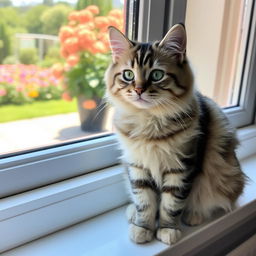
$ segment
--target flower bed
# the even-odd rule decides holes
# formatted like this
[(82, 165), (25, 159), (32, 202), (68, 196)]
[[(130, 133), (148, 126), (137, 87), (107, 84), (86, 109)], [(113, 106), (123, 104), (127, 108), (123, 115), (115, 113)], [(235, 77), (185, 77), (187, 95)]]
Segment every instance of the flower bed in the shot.
[(7, 104), (23, 104), (28, 102), (32, 102), (36, 100), (43, 100), (60, 99), (63, 91), (61, 85), (61, 78), (57, 78), (53, 74), (51, 69), (42, 68), (35, 65), (29, 65), (17, 64), (15, 65), (0, 65), (0, 105)]

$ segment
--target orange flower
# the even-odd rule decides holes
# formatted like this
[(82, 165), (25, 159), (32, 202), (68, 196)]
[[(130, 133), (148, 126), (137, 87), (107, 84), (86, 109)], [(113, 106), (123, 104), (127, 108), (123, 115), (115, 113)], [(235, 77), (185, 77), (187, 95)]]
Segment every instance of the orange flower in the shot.
[(64, 47), (62, 46), (60, 49), (60, 54), (63, 58), (67, 58), (69, 54), (68, 53)]
[(104, 43), (108, 42), (109, 40), (109, 38), (108, 33), (100, 32), (99, 34), (98, 32), (97, 38)]
[(79, 56), (75, 55), (70, 55), (67, 59), (67, 63), (71, 66), (75, 66), (79, 61)]
[(88, 22), (83, 25), (88, 29), (92, 30), (95, 29), (95, 25), (94, 22)]
[(119, 9), (115, 9), (111, 10), (108, 14), (110, 16), (116, 17), (118, 19), (122, 19), (123, 17), (123, 11)]
[(75, 27), (77, 24), (77, 22), (73, 20), (72, 20), (68, 22), (68, 25), (72, 27)]
[(91, 31), (95, 29), (95, 26), (93, 22), (86, 22), (88, 23), (80, 24), (76, 27), (76, 34), (78, 34), (81, 30), (85, 29), (87, 30), (91, 30)]
[(72, 101), (72, 98), (68, 92), (64, 92), (62, 95), (62, 99), (66, 100), (67, 101)]
[(63, 68), (65, 72), (66, 72), (70, 71), (71, 67), (68, 63), (65, 63), (64, 66), (64, 68)]
[(93, 20), (93, 14), (88, 10), (83, 10), (79, 12), (79, 19), (80, 23), (84, 23), (89, 22)]
[(109, 16), (107, 17), (109, 21), (109, 24), (110, 26), (119, 27), (120, 22), (118, 21), (120, 20), (113, 16)]
[(35, 90), (30, 91), (28, 92), (28, 96), (32, 98), (37, 98), (39, 96), (39, 92)]
[(100, 41), (96, 41), (91, 47), (91, 51), (93, 54), (100, 53), (104, 53), (108, 52), (108, 49), (104, 43)]
[(79, 44), (82, 49), (86, 49), (87, 47), (95, 42), (96, 38), (95, 33), (87, 29), (83, 29), (78, 32)]
[(51, 68), (52, 73), (56, 78), (60, 78), (63, 74), (63, 65), (60, 63), (55, 63)]
[(74, 54), (78, 52), (79, 50), (79, 41), (77, 37), (71, 37), (67, 39), (66, 39), (63, 44), (64, 47), (66, 51), (70, 54)]
[(82, 105), (84, 109), (89, 109), (87, 110), (95, 109), (97, 106), (96, 102), (93, 100), (85, 100)]
[(59, 33), (59, 37), (61, 42), (65, 41), (68, 38), (73, 36), (74, 34), (74, 29), (68, 26), (62, 26)]
[(79, 14), (80, 16), (79, 11), (73, 11), (69, 14), (68, 19), (71, 21), (79, 21)]
[(99, 17), (95, 17), (95, 24), (97, 28), (105, 30), (103, 29), (106, 29), (109, 25), (109, 21), (107, 17), (101, 16), (97, 16)]
[(99, 10), (98, 6), (94, 5), (91, 5), (87, 7), (86, 10), (88, 10), (95, 15), (99, 14)]
[(98, 38), (97, 36), (98, 40), (99, 40), (108, 48), (106, 49), (110, 49), (109, 46), (110, 48), (109, 43), (109, 38), (108, 33), (103, 32), (99, 32), (101, 33), (98, 33)]

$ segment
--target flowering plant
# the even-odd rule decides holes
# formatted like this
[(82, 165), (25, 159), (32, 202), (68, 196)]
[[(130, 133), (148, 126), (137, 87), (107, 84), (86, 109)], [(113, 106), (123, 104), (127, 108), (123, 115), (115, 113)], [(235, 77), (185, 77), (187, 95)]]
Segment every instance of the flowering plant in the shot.
[(52, 75), (51, 69), (41, 68), (34, 65), (29, 65), (17, 64), (15, 65), (0, 65), (0, 105), (12, 103), (13, 104), (21, 104), (37, 100), (41, 100), (60, 99), (62, 92), (61, 84), (61, 80)]
[(80, 11), (74, 11), (70, 13), (68, 17), (69, 23), (61, 28), (59, 32), (59, 36), (61, 44), (61, 55), (65, 58), (66, 62), (64, 65), (57, 63), (52, 68), (55, 73), (59, 76), (64, 75), (64, 89), (63, 98), (69, 100), (74, 96), (84, 95), (87, 98), (102, 98), (104, 91), (104, 84), (103, 80), (104, 74), (109, 62), (109, 46), (107, 30), (108, 26), (114, 26), (122, 30), (123, 24), (123, 15), (122, 10), (114, 9), (109, 12), (107, 16), (97, 16), (99, 13), (99, 9), (96, 5), (92, 5)]

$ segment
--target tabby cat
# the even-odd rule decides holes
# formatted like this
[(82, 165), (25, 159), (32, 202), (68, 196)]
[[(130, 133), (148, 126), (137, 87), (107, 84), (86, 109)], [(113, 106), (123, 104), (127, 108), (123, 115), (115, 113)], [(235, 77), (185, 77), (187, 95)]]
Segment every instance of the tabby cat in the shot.
[(174, 25), (160, 42), (142, 43), (131, 41), (117, 29), (113, 27), (109, 27), (109, 35), (112, 54), (112, 62), (107, 71), (105, 76), (107, 87), (106, 93), (109, 100), (115, 107), (114, 124), (123, 152), (123, 157), (126, 164), (130, 190), (133, 203), (128, 207), (127, 212), (130, 238), (137, 243), (144, 243), (152, 240), (155, 232), (158, 239), (167, 244), (173, 244), (182, 236), (179, 227), (180, 216), (184, 223), (191, 225), (197, 225), (209, 218), (215, 210), (220, 208), (227, 212), (233, 209), (236, 200), (243, 190), (245, 177), (241, 169), (235, 153), (235, 149), (238, 143), (233, 130), (220, 108), (210, 99), (199, 93), (194, 87), (193, 76), (189, 63), (186, 57), (186, 32), (183, 24)]

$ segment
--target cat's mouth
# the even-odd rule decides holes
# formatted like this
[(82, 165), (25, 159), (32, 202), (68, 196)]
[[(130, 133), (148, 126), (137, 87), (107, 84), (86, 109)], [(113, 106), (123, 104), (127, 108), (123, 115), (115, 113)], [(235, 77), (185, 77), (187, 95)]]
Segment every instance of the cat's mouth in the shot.
[(151, 102), (145, 99), (140, 96), (138, 97), (137, 98), (133, 100), (133, 104), (140, 108), (147, 108), (151, 106), (152, 104)]
[(143, 102), (148, 103), (150, 102), (140, 97), (139, 98), (135, 100), (138, 102)]

